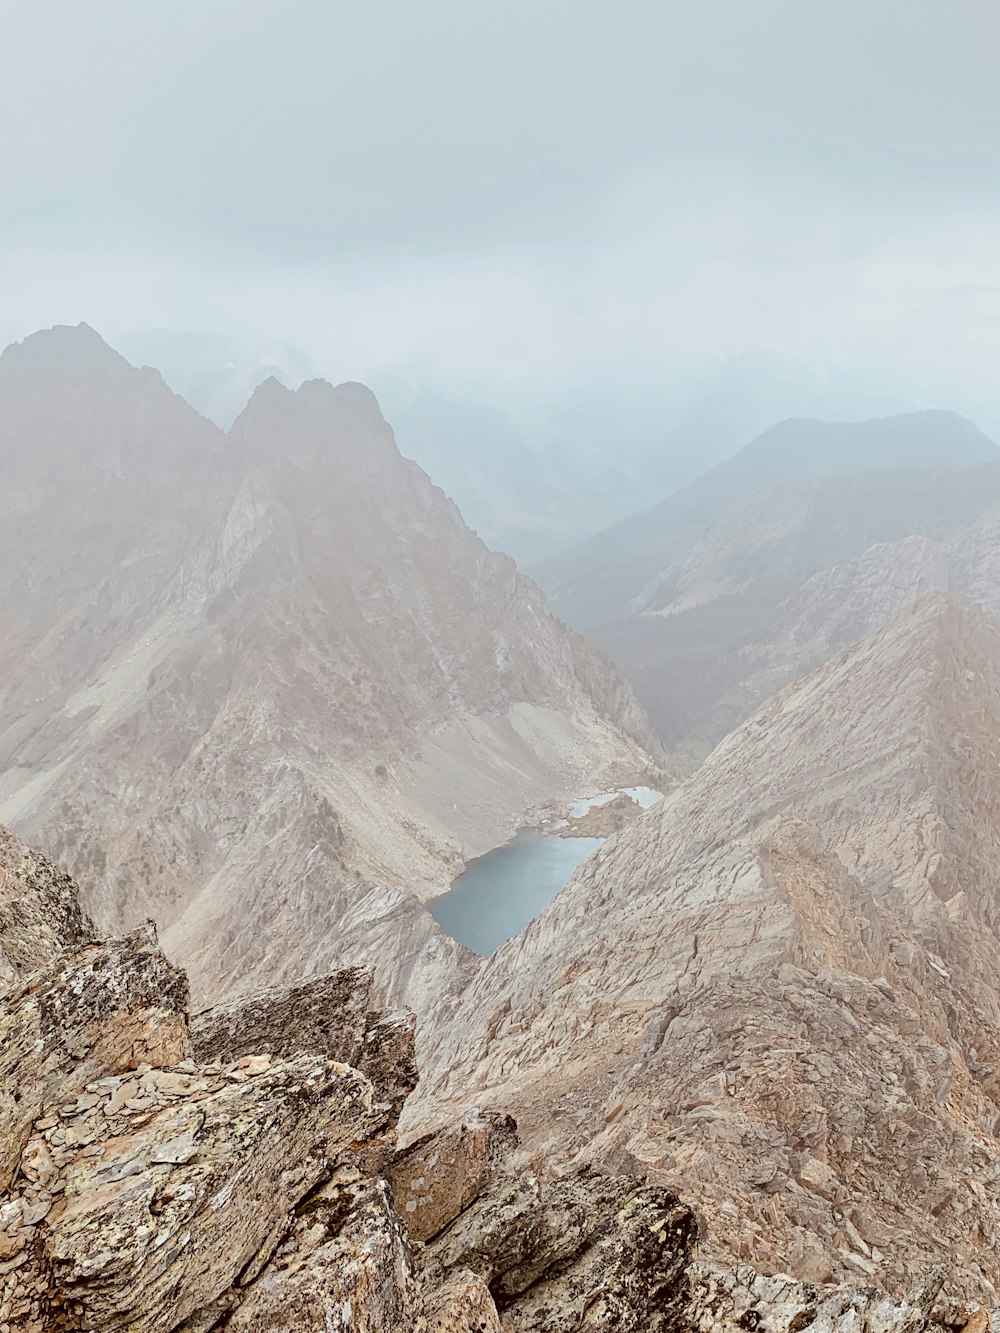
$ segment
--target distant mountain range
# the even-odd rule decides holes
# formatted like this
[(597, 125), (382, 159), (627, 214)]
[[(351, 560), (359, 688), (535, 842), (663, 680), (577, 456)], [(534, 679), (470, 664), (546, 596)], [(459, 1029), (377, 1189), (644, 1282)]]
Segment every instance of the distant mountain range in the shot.
[(944, 1261), (951, 1290), (997, 1304), (995, 1237), (998, 1229), (1000, 1004), (995, 965), (1000, 929), (1000, 624), (966, 601), (936, 594), (921, 601), (764, 705), (718, 746), (691, 780), (604, 845), (535, 921), (501, 949), (464, 992), (454, 1016), (434, 1031), (420, 1091), (421, 1119), (448, 1116), (457, 1103), (509, 1108), (518, 1120), (527, 1153), (556, 1175), (588, 1165), (629, 1172), (700, 1203), (703, 1260), (821, 1283), (837, 1280), (906, 1291)]
[[(859, 423), (784, 422), (676, 494), (533, 569), (558, 615), (585, 632), (617, 662), (632, 682), (665, 743), (690, 767), (768, 694), (885, 619), (931, 586), (975, 593), (977, 578), (953, 565), (949, 581), (915, 569), (912, 539), (923, 538), (930, 546), (975, 540), (959, 536), (978, 523), (990, 523), (991, 510), (1000, 500), (1000, 450), (968, 421), (948, 412), (924, 412)], [(838, 624), (806, 630), (802, 617), (817, 619), (808, 608), (827, 581), (851, 578), (839, 566), (865, 558), (870, 568), (877, 546), (888, 546), (875, 595), (883, 604), (847, 626), (848, 604), (827, 597)]]
[[(402, 454), (417, 461), (459, 506), (465, 518), (490, 547), (510, 553), (522, 566), (549, 557), (671, 492), (730, 455), (749, 438), (783, 415), (866, 415), (911, 403), (913, 386), (895, 385), (872, 367), (817, 367), (771, 353), (752, 353), (697, 368), (638, 368), (627, 362), (598, 377), (582, 374), (570, 385), (514, 392), (505, 387), (444, 385), (410, 367), (365, 368), (364, 376), (393, 424)], [(115, 345), (133, 364), (154, 366), (177, 393), (227, 431), (260, 383), (271, 375), (292, 389), (323, 372), (303, 348), (273, 339), (152, 329), (123, 333)]]

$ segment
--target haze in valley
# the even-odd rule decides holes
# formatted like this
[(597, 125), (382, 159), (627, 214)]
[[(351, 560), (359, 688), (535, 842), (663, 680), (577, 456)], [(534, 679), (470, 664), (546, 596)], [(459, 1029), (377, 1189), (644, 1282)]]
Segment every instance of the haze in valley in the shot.
[(131, 360), (160, 367), (173, 387), (228, 428), (257, 381), (274, 368), (292, 388), (308, 375), (363, 380), (377, 392), (405, 452), (427, 467), (489, 540), (529, 562), (671, 491), (785, 416), (853, 419), (927, 407), (950, 407), (1000, 435), (993, 385), (998, 348), (998, 125), (993, 60), (1000, 21), (988, 0), (707, 3), (513, 3), (497, 9), (450, 0), (359, 5), (255, 0), (97, 1), (83, 9), (54, 0), (7, 0), (0, 57), (2, 189), (0, 221), (0, 342), (55, 323), (89, 322)]
[(0, 23), (0, 1333), (998, 1333), (1000, 1318), (1000, 165), (999, 12), (984, 0), (711, 0), (677, 3), (241, 0), (5, 0)]

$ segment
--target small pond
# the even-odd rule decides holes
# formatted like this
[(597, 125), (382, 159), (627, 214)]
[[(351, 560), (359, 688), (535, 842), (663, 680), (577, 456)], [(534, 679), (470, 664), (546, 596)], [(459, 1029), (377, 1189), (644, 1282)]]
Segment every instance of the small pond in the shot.
[(449, 892), (427, 904), (432, 915), (446, 933), (480, 954), (491, 955), (504, 941), (519, 933), (531, 919), (540, 914), (577, 868), (604, 840), (599, 838), (562, 838), (524, 827), (509, 842), (471, 861), (465, 871), (457, 878)]

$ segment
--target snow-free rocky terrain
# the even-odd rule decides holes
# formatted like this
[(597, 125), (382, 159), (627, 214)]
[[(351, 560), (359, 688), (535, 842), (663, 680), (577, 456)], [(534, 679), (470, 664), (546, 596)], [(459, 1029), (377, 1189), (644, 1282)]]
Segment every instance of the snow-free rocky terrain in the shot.
[(948, 1266), (954, 1289), (1000, 1307), (1000, 897), (1000, 625), (971, 603), (934, 594), (764, 705), (715, 750), (693, 778), (606, 843), (522, 935), (504, 945), (468, 987), (451, 1022), (436, 1028), (418, 1095), (421, 1123), (466, 1104), (503, 1106), (517, 1116), (527, 1148), (567, 1169), (589, 1163), (629, 1170), (696, 1203), (705, 1225), (702, 1254), (812, 1281), (869, 1281), (902, 1293), (938, 1264)]
[[(955, 419), (931, 421), (918, 467), (808, 482), (839, 540), (822, 560), (798, 496), (773, 543), (758, 528), (734, 549), (795, 571), (742, 674), (735, 725), (688, 780), (612, 834), (534, 923), (486, 960), (441, 935), (424, 907), (469, 856), (498, 843), (532, 811), (641, 782), (660, 752), (631, 690), (600, 655), (548, 613), (538, 588), (470, 532), (449, 500), (400, 455), (372, 396), (360, 385), (262, 386), (227, 435), (83, 327), (40, 334), (0, 356), (2, 771), (0, 853), (0, 1333), (265, 1333), (529, 1333), (802, 1333), (986, 1333), (1000, 1313), (1000, 625), (992, 617), (997, 557), (988, 441)], [(902, 485), (892, 533), (837, 519), (867, 474), (873, 497)], [(698, 548), (676, 590), (710, 587), (712, 542)], [(890, 455), (912, 426), (873, 429)], [(933, 464), (943, 437), (960, 442), (948, 466)]]
[(787, 420), (676, 494), (535, 569), (556, 611), (611, 655), (635, 688), (661, 739), (689, 772), (716, 743), (784, 684), (808, 672), (931, 589), (966, 593), (995, 607), (996, 514), (1000, 499), (1000, 450), (968, 421), (950, 412), (928, 411), (853, 424)]
[(580, 1169), (544, 1177), (517, 1165), (517, 1128), (509, 1115), (476, 1112), (398, 1151), (394, 1129), (401, 1105), (415, 1079), (411, 1020), (370, 1007), (371, 978), (358, 968), (191, 1014), (186, 976), (163, 955), (151, 926), (117, 939), (98, 939), (69, 879), (17, 839), (0, 831), (0, 1325), (18, 1333), (552, 1333), (690, 1333), (862, 1329), (869, 1333), (917, 1333), (948, 1328), (980, 1333), (990, 1325), (984, 1308), (941, 1298), (942, 1273), (933, 1272), (901, 1301), (874, 1290), (809, 1284), (696, 1262), (698, 1224), (691, 1207), (666, 1189), (627, 1175)]
[(464, 862), (509, 837), (530, 808), (640, 775), (656, 745), (629, 687), (596, 652), (547, 613), (541, 593), (506, 557), (488, 551), (421, 469), (402, 458), (372, 396), (362, 385), (308, 382), (295, 394), (267, 380), (226, 435), (169, 391), (156, 371), (134, 369), (85, 325), (38, 333), (0, 356), (0, 463), (5, 481), (0, 539), (0, 816), (82, 877), (89, 907), (104, 929), (124, 929), (154, 915), (171, 956), (188, 966), (196, 992), (206, 998), (370, 959), (384, 993), (426, 1011), (447, 999), (475, 959), (437, 929), (421, 901), (446, 889)]

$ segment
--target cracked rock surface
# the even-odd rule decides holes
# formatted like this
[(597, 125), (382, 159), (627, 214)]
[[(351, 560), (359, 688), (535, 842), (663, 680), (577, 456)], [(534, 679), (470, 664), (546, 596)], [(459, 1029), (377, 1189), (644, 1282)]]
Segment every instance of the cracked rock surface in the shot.
[(163, 954), (150, 924), (120, 939), (97, 940), (77, 908), (73, 884), (4, 834), (0, 948), (9, 963), (0, 1002), (0, 1144), (0, 1328), (6, 1333), (207, 1333), (211, 1330), (342, 1330), (353, 1333), (593, 1328), (674, 1328), (658, 1312), (682, 1302), (694, 1220), (690, 1211), (664, 1191), (644, 1191), (632, 1180), (586, 1172), (546, 1187), (510, 1172), (517, 1132), (509, 1116), (475, 1116), (397, 1155), (394, 1130), (400, 1107), (416, 1079), (411, 1018), (371, 1008), (372, 974), (356, 967), (291, 988), (260, 992), (189, 1017), (187, 978)]
[(528, 1157), (538, 1173), (564, 1173), (586, 1164), (638, 1176), (693, 1203), (703, 1221), (700, 1255), (725, 1269), (748, 1263), (762, 1275), (883, 1288), (901, 1301), (928, 1270), (946, 1263), (951, 1293), (988, 1308), (1000, 1306), (1000, 993), (995, 980), (1000, 921), (1000, 786), (996, 774), (1000, 725), (1000, 625), (964, 599), (931, 596), (768, 703), (722, 743), (692, 779), (605, 844), (523, 933), (503, 946), (464, 993), (453, 1021), (436, 1029), (403, 1123), (425, 1131), (470, 1105), (515, 1115)]
[[(74, 885), (9, 836), (0, 835), (4, 877), (0, 892), (0, 948), (10, 962), (0, 997), (0, 1110), (3, 1128), (0, 1185), (0, 1330), (4, 1333), (606, 1333), (702, 1333), (759, 1328), (768, 1333), (932, 1333), (985, 1333), (984, 1309), (944, 1298), (940, 1276), (900, 1298), (866, 1285), (830, 1287), (784, 1275), (695, 1263), (701, 1225), (695, 1210), (667, 1184), (623, 1170), (532, 1156), (509, 1114), (476, 1110), (398, 1150), (395, 1133), (400, 1104), (415, 1082), (412, 1023), (407, 1017), (370, 1008), (371, 974), (352, 968), (292, 988), (261, 991), (190, 1018), (186, 976), (164, 957), (151, 924), (121, 939), (98, 940), (73, 905)], [(838, 1178), (817, 1159), (799, 1177), (823, 1197), (840, 1199)], [(786, 1166), (778, 1151), (758, 1165), (761, 1188), (781, 1178)], [(845, 1209), (853, 1229), (875, 1241), (873, 1219)]]

